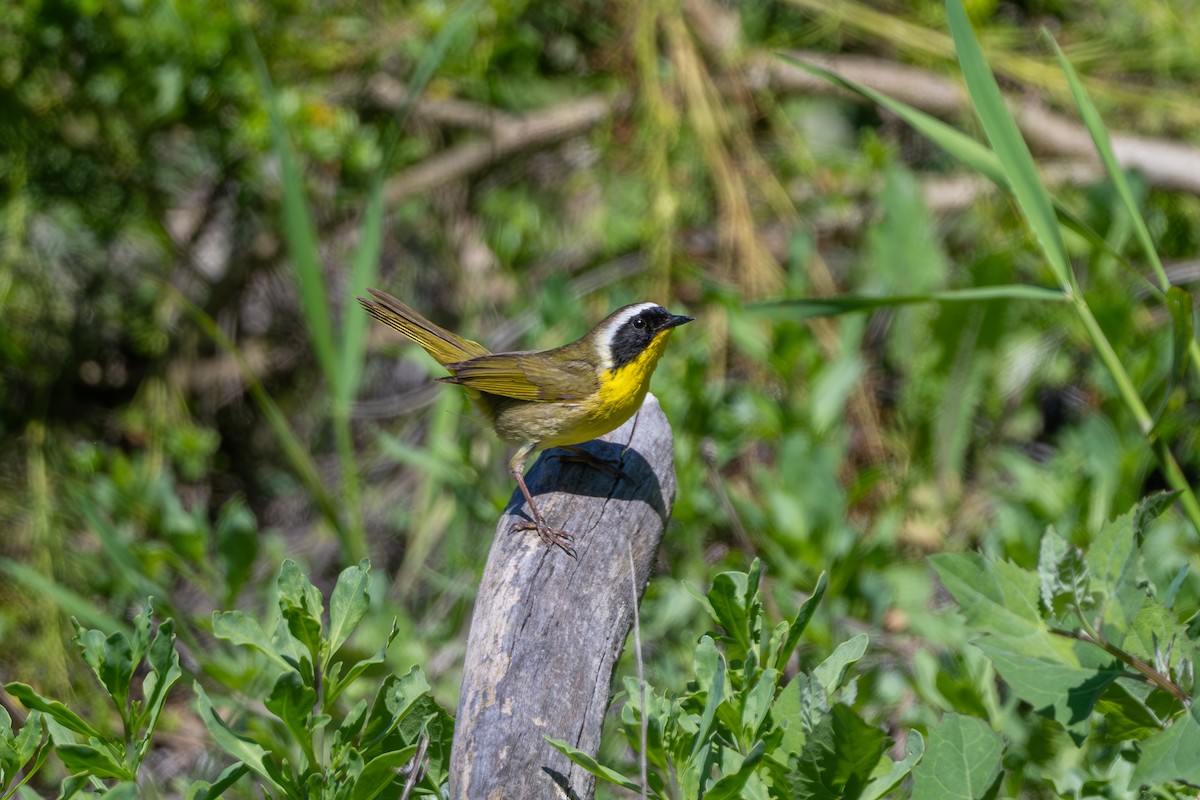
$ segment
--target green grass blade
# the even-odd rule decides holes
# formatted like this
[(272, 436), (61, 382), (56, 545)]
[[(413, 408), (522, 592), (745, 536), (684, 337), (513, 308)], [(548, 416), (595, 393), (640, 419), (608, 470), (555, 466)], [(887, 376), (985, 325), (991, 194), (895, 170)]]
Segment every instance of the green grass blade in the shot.
[(36, 597), (53, 603), (66, 615), (75, 617), (86, 626), (111, 633), (119, 631), (127, 636), (132, 636), (132, 631), (128, 624), (98, 609), (92, 599), (84, 597), (44, 575), (36, 569), (0, 556), (0, 571), (27, 590)]
[(173, 287), (164, 284), (164, 290), (174, 295), (181, 307), (216, 345), (233, 358), (251, 395), (273, 431), (293, 472), (305, 487), (317, 508), (340, 537), (344, 536), (337, 506), (327, 491), (314, 462), (306, 448), (291, 428), (284, 414), (271, 397), (233, 342), (228, 339), (213, 319)]
[(335, 358), (335, 345), (329, 305), (321, 266), (315, 225), (305, 192), (304, 177), (297, 155), (292, 145), (266, 65), (252, 33), (245, 29), (245, 37), (261, 91), (267, 103), (273, 146), (279, 159), (282, 190), (284, 234), (291, 266), (296, 279), (305, 322), (317, 361), (327, 381), (335, 385), (340, 375)]
[[(971, 170), (989, 179), (1002, 191), (1011, 196), (1013, 189), (996, 154), (975, 140), (933, 116), (826, 70), (781, 53), (781, 58), (832, 84), (851, 92), (887, 109), (903, 120), (911, 127)], [(1057, 217), (1061, 223), (1088, 241), (1090, 245), (1102, 251), (1122, 265), (1140, 280), (1145, 280), (1134, 266), (1105, 239), (1055, 198), (1053, 204)]]
[[(1128, 215), (1141, 248), (1157, 279), (1159, 289), (1169, 294), (1165, 299), (1174, 320), (1175, 312), (1169, 296), (1170, 282), (1156, 249), (1147, 225), (1135, 198), (1127, 177), (1118, 161), (1106, 128), (1097, 108), (1086, 91), (1078, 74), (1057, 43), (1048, 32), (1043, 32), (1050, 40), (1066, 78), (1074, 101), (1108, 175)], [(1200, 369), (1200, 344), (1190, 335), (1185, 345), (1190, 354), (1194, 369)], [(1177, 338), (1175, 355), (1178, 368), (1180, 353)]]
[(1050, 40), (1066, 78), (1074, 101), (1082, 119), (1091, 137), (1105, 169), (1129, 215), (1139, 242), (1159, 281), (1160, 287), (1165, 293), (1170, 283), (1153, 243), (1151, 235), (1135, 199), (1127, 178), (1116, 157), (1110, 138), (1097, 109), (1085, 89), (1079, 76), (1053, 37), (1044, 31), (1044, 35)]
[(936, 292), (927, 294), (896, 296), (874, 296), (846, 295), (824, 298), (791, 298), (756, 304), (750, 307), (777, 318), (802, 319), (831, 316), (883, 308), (934, 302), (975, 302), (1001, 300), (1025, 300), (1063, 302), (1069, 300), (1069, 296), (1059, 289), (1019, 284), (1006, 284)]
[(1173, 286), (1168, 289), (1166, 296), (1166, 304), (1172, 320), (1172, 367), (1157, 410), (1154, 415), (1153, 434), (1158, 435), (1159, 426), (1174, 390), (1182, 379), (1188, 364), (1189, 349), (1196, 346), (1194, 335), (1194, 312), (1191, 294), (1180, 287)]
[(1050, 267), (1063, 288), (1075, 294), (1076, 286), (1051, 199), (1040, 179), (1035, 163), (1015, 121), (1007, 108), (994, 76), (989, 67), (960, 0), (946, 0), (947, 15), (959, 62), (975, 112), (1012, 188), (1017, 204), (1034, 234)]
[(860, 84), (853, 82), (820, 67), (800, 61), (785, 54), (780, 54), (781, 58), (832, 84), (863, 97), (891, 111), (931, 141), (972, 170), (986, 177), (1007, 193), (1011, 193), (1011, 188), (998, 157), (984, 145), (929, 114)]

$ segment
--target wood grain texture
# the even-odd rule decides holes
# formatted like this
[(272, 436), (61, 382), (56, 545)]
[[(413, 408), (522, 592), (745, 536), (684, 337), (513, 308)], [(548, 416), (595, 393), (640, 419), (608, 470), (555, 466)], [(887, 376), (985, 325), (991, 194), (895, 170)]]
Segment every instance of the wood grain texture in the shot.
[(624, 477), (561, 458), (554, 449), (543, 454), (526, 479), (547, 522), (574, 533), (578, 561), (543, 543), (532, 531), (513, 531), (514, 523), (529, 519), (518, 491), (499, 522), (476, 600), (468, 643), (451, 762), (450, 797), (473, 800), (564, 798), (592, 799), (595, 780), (548, 744), (544, 736), (563, 740), (595, 756), (598, 750), (602, 720), (609, 704), (612, 673), (633, 621), (634, 600), (645, 588), (676, 495), (672, 432), (656, 398), (649, 394), (639, 412), (621, 428), (581, 447), (592, 455), (619, 464)]

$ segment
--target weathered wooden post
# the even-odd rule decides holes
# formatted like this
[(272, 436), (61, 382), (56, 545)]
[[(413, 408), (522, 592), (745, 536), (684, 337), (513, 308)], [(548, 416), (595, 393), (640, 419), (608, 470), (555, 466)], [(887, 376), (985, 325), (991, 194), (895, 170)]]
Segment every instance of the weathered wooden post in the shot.
[(456, 800), (533, 800), (562, 797), (589, 800), (594, 796), (594, 779), (545, 742), (545, 736), (563, 740), (594, 756), (598, 751), (602, 720), (609, 704), (611, 678), (635, 614), (634, 585), (639, 599), (648, 579), (676, 495), (672, 432), (656, 398), (649, 394), (640, 411), (622, 427), (583, 448), (599, 458), (619, 463), (624, 477), (551, 456), (540, 459), (526, 480), (547, 520), (574, 533), (578, 560), (546, 545), (531, 531), (512, 531), (514, 523), (525, 519), (519, 491), (499, 522), (476, 601), (468, 643), (451, 761), (450, 796)]

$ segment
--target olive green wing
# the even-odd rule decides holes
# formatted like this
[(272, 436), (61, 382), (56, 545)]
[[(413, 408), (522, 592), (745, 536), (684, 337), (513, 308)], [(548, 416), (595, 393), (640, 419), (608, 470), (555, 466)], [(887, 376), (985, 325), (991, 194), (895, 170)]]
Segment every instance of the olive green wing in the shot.
[(516, 399), (543, 402), (566, 402), (580, 400), (595, 393), (599, 387), (594, 367), (587, 362), (550, 351), (523, 352), (491, 354), (444, 366), (454, 374), (440, 380), (444, 382), (457, 384), (486, 393)]

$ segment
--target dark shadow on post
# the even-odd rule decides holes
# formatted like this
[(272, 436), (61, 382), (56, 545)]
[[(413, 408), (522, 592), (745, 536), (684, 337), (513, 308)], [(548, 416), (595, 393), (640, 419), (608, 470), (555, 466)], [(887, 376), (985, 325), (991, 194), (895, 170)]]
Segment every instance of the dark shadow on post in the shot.
[(479, 589), (468, 643), (451, 763), (450, 797), (476, 800), (487, 798), (573, 798), (592, 800), (595, 780), (547, 743), (545, 737), (562, 740), (594, 756), (598, 753), (601, 724), (609, 703), (612, 674), (632, 624), (634, 585), (639, 598), (645, 587), (676, 495), (672, 433), (657, 401), (651, 394), (636, 416), (616, 431), (583, 446), (589, 454), (618, 466), (624, 476), (543, 454), (526, 480), (549, 524), (573, 533), (578, 560), (542, 543), (534, 532), (513, 530), (514, 524), (528, 518), (518, 492), (499, 523)]

